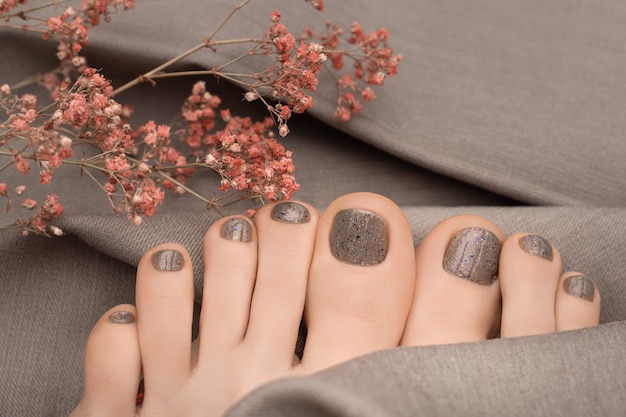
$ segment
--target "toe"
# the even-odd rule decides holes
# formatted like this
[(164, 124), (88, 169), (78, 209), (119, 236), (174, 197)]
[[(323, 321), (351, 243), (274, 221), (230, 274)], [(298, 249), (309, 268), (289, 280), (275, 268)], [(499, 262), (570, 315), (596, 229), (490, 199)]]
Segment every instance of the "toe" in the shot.
[(256, 213), (255, 223), (258, 234), (258, 262), (256, 280), (253, 292), (249, 322), (244, 342), (251, 358), (257, 363), (258, 372), (262, 374), (271, 374), (281, 369), (287, 371), (292, 364), (299, 327), (303, 312), (308, 275), (314, 246), (319, 215), (313, 207), (300, 202), (290, 201), (265, 206)]
[(416, 250), (416, 283), (415, 294), (408, 322), (403, 336), (402, 345), (411, 346), (467, 342), (484, 340), (496, 333), (498, 328), (500, 312), (500, 290), (497, 275), (501, 245), (504, 235), (496, 225), (481, 217), (470, 215), (463, 215), (450, 218), (439, 224), (428, 233)]
[(135, 415), (137, 394), (141, 373), (141, 363), (137, 335), (135, 306), (130, 305), (120, 305), (108, 310), (96, 324), (90, 333), (85, 352), (84, 375), (85, 386), (83, 396), (80, 403), (71, 415), (72, 417), (95, 416), (112, 416), (129, 417)]
[(586, 276), (580, 273), (570, 271), (561, 276), (557, 290), (555, 311), (557, 331), (571, 330), (594, 326), (599, 324), (600, 312), (600, 294), (593, 281)]
[(192, 265), (188, 254), (182, 246), (172, 243), (156, 246), (145, 253), (138, 266), (136, 289), (136, 300), (138, 316), (137, 328), (146, 384), (146, 394), (145, 403), (149, 402), (148, 394), (156, 398), (167, 399), (169, 393), (175, 392), (183, 385), (189, 376), (191, 364), (191, 330), (193, 311), (193, 300), (194, 294)]
[(410, 306), (414, 283), (414, 257), (411, 230), (401, 209), (389, 199), (370, 193), (357, 193), (341, 197), (333, 202), (322, 215), (318, 229), (313, 260), (310, 272), (305, 315), (308, 328), (308, 336), (302, 361), (301, 368), (309, 372), (324, 368), (369, 352), (398, 346)]
[(538, 235), (526, 233), (516, 233), (509, 237), (503, 245), (502, 253), (500, 261), (500, 276), (503, 306), (501, 332), (501, 337), (511, 337), (533, 335), (556, 331), (555, 316), (555, 299), (561, 268), (561, 258), (559, 252), (544, 238)]
[(255, 227), (247, 218), (239, 216), (233, 216), (219, 220), (211, 226), (205, 235), (203, 259), (205, 267), (202, 308), (200, 319), (200, 362), (205, 356), (212, 357), (218, 353), (233, 349), (242, 342), (248, 323), (252, 293), (255, 281), (257, 264), (257, 240)]

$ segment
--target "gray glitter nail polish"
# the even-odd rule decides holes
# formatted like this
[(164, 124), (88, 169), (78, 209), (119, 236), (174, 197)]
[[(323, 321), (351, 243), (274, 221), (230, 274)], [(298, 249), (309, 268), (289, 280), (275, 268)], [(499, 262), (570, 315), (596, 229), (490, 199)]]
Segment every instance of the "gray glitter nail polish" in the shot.
[(519, 238), (519, 244), (522, 250), (529, 254), (551, 261), (553, 260), (553, 252), (551, 244), (544, 238), (538, 235), (527, 235)]
[(280, 222), (287, 223), (300, 224), (309, 222), (310, 217), (308, 209), (301, 204), (293, 202), (286, 202), (275, 205), (273, 208), (271, 215), (272, 219)]
[(222, 227), (221, 232), (221, 237), (225, 239), (241, 242), (250, 242), (252, 237), (252, 228), (249, 222), (242, 218), (232, 218), (225, 222)]
[(570, 295), (575, 296), (588, 301), (593, 301), (595, 289), (593, 282), (587, 277), (583, 275), (576, 275), (568, 277), (564, 281), (564, 288), (566, 292)]
[(330, 238), (330, 244), (333, 255), (341, 261), (351, 264), (364, 266), (377, 265), (385, 260), (388, 250), (388, 235), (386, 222), (383, 218), (369, 211), (358, 209), (349, 209), (338, 212), (335, 217)]
[(181, 270), (183, 266), (183, 257), (182, 253), (176, 250), (160, 250), (162, 251), (155, 252), (152, 257), (152, 264), (155, 269), (159, 271), (172, 272)]
[(134, 322), (135, 321), (135, 317), (131, 312), (127, 311), (118, 311), (111, 313), (109, 316), (109, 320), (111, 323), (122, 324), (129, 324)]
[(481, 228), (473, 227), (461, 230), (453, 238), (448, 247), (444, 256), (443, 265), (444, 270), (454, 275), (482, 285), (490, 285), (497, 280), (498, 272), (499, 259), (501, 248), (501, 244), (497, 236), (491, 232)]

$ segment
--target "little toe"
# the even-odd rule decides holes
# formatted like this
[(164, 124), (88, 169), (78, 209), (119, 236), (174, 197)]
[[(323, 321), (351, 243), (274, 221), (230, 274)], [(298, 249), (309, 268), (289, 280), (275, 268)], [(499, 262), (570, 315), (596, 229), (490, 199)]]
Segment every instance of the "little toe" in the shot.
[(204, 357), (212, 358), (216, 353), (230, 350), (239, 345), (244, 337), (248, 323), (252, 293), (255, 281), (257, 265), (257, 240), (255, 227), (250, 220), (240, 216), (230, 216), (215, 222), (205, 234), (203, 258), (204, 262), (204, 284), (199, 336), (200, 346), (199, 360), (202, 361)]
[(556, 297), (555, 315), (556, 317), (556, 331), (572, 330), (599, 325), (601, 305), (600, 293), (592, 280), (581, 273), (571, 271), (563, 274), (559, 281)]
[(255, 214), (255, 223), (258, 234), (258, 264), (250, 311), (250, 316), (244, 343), (249, 354), (257, 363), (255, 371), (261, 379), (278, 372), (286, 372), (292, 365), (299, 327), (303, 312), (309, 270), (314, 247), (319, 215), (315, 209), (307, 204), (294, 201), (266, 205)]
[(502, 293), (502, 314), (501, 337), (510, 337), (525, 336), (552, 332), (556, 331), (555, 314), (555, 301), (561, 268), (561, 258), (558, 250), (551, 245), (549, 241), (538, 235), (526, 233), (515, 233), (504, 242), (500, 261), (500, 282)]
[(334, 201), (325, 211), (321, 217), (316, 238), (315, 251), (310, 271), (305, 313), (308, 335), (300, 369), (306, 372), (316, 371), (370, 352), (397, 346), (400, 340), (411, 302), (414, 283), (414, 255), (411, 231), (404, 214), (398, 206), (387, 198), (372, 193), (356, 193), (344, 196)]
[(169, 394), (177, 391), (188, 379), (191, 367), (191, 347), (194, 287), (191, 261), (186, 250), (178, 244), (170, 243), (157, 246), (147, 251), (141, 260), (138, 267), (136, 287), (136, 300), (138, 316), (137, 326), (146, 387), (145, 403), (149, 402), (148, 394), (162, 400), (167, 399)]
[(416, 281), (415, 294), (409, 317), (402, 341), (402, 346), (415, 346), (480, 341), (496, 335), (499, 323), (501, 302), (498, 275), (498, 268), (501, 245), (504, 235), (496, 225), (482, 217), (471, 215), (460, 215), (448, 219), (440, 223), (428, 233), (416, 250)]
[(141, 374), (141, 361), (138, 344), (135, 307), (131, 305), (119, 305), (106, 312), (96, 324), (90, 333), (85, 352), (84, 373), (84, 391), (82, 399), (70, 416), (75, 417), (100, 416), (112, 416), (129, 417), (135, 415), (137, 395)]

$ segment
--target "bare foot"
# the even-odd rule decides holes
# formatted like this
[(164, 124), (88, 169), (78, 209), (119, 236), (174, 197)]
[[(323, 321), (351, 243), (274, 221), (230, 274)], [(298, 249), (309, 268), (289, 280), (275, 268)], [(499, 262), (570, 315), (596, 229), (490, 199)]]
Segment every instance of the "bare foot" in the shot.
[[(411, 304), (415, 273), (414, 252), (410, 228), (401, 210), (389, 200), (377, 195), (361, 193), (342, 197), (331, 204), (320, 219), (315, 209), (303, 203), (290, 202), (267, 206), (258, 211), (253, 224), (243, 217), (228, 217), (217, 222), (207, 231), (204, 242), (205, 283), (196, 355), (192, 355), (191, 332), (193, 289), (191, 261), (185, 249), (175, 244), (160, 245), (147, 252), (139, 264), (137, 275), (136, 308), (126, 305), (116, 307), (105, 314), (92, 330), (85, 353), (85, 388), (83, 398), (71, 416), (121, 416), (222, 415), (236, 401), (251, 390), (268, 381), (287, 376), (308, 374), (369, 352), (398, 346)], [(308, 324), (307, 344), (301, 361), (294, 361), (294, 351), (303, 310)], [(142, 405), (136, 408), (135, 397), (143, 368), (145, 394)]]
[[(93, 328), (85, 353), (85, 394), (71, 416), (118, 416), (223, 415), (233, 403), (259, 385), (281, 377), (309, 374), (373, 351), (403, 346), (480, 341), (499, 334), (508, 337), (584, 327), (598, 323), (600, 300), (591, 280), (573, 271), (560, 275), (560, 258), (555, 248), (534, 235), (518, 234), (507, 239), (493, 223), (476, 216), (456, 216), (433, 228), (414, 253), (411, 230), (402, 212), (392, 201), (375, 194), (359, 193), (343, 196), (331, 204), (321, 217), (312, 207), (295, 201), (266, 206), (258, 212), (253, 223), (239, 215), (222, 219), (210, 227), (204, 238), (205, 273), (199, 338), (192, 344), (193, 279), (190, 259), (184, 248), (175, 244), (163, 244), (148, 251), (138, 266), (136, 308), (127, 304), (110, 309)], [(301, 362), (293, 356), (303, 311), (309, 333)], [(143, 370), (145, 396), (141, 405), (136, 406), (136, 394)]]
[(507, 238), (494, 223), (478, 216), (462, 215), (447, 219), (430, 231), (416, 251), (417, 274), (414, 300), (401, 345), (412, 346), (479, 341), (500, 335), (504, 337), (524, 336), (593, 326), (599, 324), (600, 306), (600, 294), (591, 280), (582, 274), (572, 271), (561, 273), (561, 260), (558, 251), (545, 238), (527, 233), (517, 233)]

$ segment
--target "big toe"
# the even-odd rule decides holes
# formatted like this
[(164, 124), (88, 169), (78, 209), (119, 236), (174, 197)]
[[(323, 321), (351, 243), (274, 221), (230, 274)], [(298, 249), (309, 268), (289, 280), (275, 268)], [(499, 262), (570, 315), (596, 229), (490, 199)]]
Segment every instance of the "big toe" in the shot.
[(314, 254), (309, 275), (305, 312), (308, 334), (301, 367), (310, 372), (377, 350), (396, 347), (399, 343), (411, 303), (414, 283), (414, 256), (411, 230), (401, 209), (390, 200), (379, 195), (368, 193), (357, 193), (344, 196), (334, 201), (324, 212), (319, 222)]
[(413, 346), (480, 341), (495, 335), (498, 328), (500, 313), (500, 291), (498, 279), (498, 268), (501, 245), (504, 235), (496, 225), (481, 217), (470, 215), (462, 215), (447, 219), (431, 230), (419, 245), (416, 252), (416, 285), (413, 303), (402, 341), (403, 346)]

